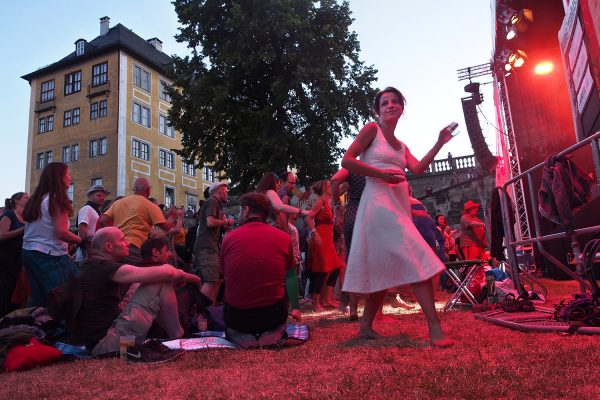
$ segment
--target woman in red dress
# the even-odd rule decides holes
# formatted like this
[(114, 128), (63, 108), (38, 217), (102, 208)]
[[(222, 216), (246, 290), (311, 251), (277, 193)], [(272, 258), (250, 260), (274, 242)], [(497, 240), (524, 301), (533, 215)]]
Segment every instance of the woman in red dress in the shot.
[(313, 306), (316, 311), (321, 311), (323, 306), (328, 306), (337, 307), (338, 305), (332, 298), (333, 288), (337, 279), (337, 271), (341, 265), (339, 257), (336, 252), (333, 239), (333, 214), (331, 206), (331, 183), (327, 180), (323, 180), (316, 182), (313, 186), (313, 192), (319, 196), (307, 217), (307, 222), (312, 232), (313, 236), (309, 243), (309, 250), (311, 262), (313, 295)]

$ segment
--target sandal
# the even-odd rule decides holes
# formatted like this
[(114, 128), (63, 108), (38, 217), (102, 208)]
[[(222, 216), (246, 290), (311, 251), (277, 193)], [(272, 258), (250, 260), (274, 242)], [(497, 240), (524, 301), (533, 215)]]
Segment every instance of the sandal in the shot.
[(524, 296), (520, 296), (517, 300), (518, 305), (519, 307), (519, 311), (527, 312), (531, 312), (535, 311), (535, 307), (532, 301), (526, 297)]
[(520, 307), (519, 303), (515, 297), (512, 293), (508, 293), (510, 294), (507, 294), (504, 300), (501, 304), (501, 308), (506, 312), (516, 312), (520, 311)]

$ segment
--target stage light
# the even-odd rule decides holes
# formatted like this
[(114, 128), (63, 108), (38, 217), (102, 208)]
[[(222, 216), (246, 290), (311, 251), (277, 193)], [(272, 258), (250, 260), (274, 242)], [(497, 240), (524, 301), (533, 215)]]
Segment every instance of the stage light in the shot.
[(537, 64), (534, 69), (535, 74), (540, 75), (544, 75), (552, 73), (554, 69), (554, 65), (552, 62), (548, 61), (544, 61)]
[(511, 40), (515, 38), (516, 36), (516, 32), (513, 26), (505, 28), (507, 29), (506, 39), (509, 40)]
[(527, 22), (533, 22), (533, 13), (531, 9), (523, 9), (518, 11), (511, 16), (510, 21), (511, 25), (515, 27), (519, 31), (524, 31), (527, 27)]
[(506, 71), (510, 71), (510, 70), (522, 67), (527, 59), (527, 56), (525, 52), (521, 50), (517, 50), (513, 52), (508, 56), (508, 57), (505, 64), (505, 69)]

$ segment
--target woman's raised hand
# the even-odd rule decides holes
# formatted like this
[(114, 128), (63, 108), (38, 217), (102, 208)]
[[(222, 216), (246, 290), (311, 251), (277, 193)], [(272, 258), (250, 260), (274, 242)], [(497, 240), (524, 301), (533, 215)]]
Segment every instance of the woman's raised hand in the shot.
[(440, 131), (438, 139), (438, 142), (444, 144), (451, 140), (454, 135), (453, 134), (453, 133), (456, 129), (458, 127), (458, 123), (454, 122), (452, 122)]

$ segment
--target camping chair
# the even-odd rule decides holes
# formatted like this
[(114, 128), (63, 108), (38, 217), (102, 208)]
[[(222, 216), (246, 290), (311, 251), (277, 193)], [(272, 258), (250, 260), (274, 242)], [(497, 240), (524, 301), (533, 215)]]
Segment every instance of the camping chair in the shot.
[(446, 263), (445, 264), (449, 278), (457, 287), (457, 289), (453, 294), (444, 307), (442, 311), (446, 311), (457, 305), (463, 305), (463, 303), (460, 301), (463, 294), (471, 305), (479, 304), (478, 300), (475, 297), (470, 291), (468, 287), (475, 276), (476, 273), (486, 261), (480, 260), (460, 260)]

